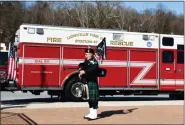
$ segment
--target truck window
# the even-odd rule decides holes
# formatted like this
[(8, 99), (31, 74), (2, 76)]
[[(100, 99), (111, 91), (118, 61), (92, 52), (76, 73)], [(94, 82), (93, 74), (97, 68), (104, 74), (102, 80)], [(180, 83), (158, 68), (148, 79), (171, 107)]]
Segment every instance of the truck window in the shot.
[(174, 53), (175, 52), (171, 51), (167, 50), (169, 51), (163, 51), (162, 56), (162, 62), (165, 63), (173, 63), (174, 61)]
[(143, 40), (149, 40), (149, 36), (147, 35), (143, 35)]
[(8, 52), (0, 52), (0, 66), (5, 65), (9, 64), (8, 63)]
[(182, 64), (184, 64), (184, 51), (177, 51), (177, 63)]
[(123, 40), (123, 34), (121, 33), (114, 33), (113, 36), (113, 40)]
[(169, 37), (163, 37), (162, 40), (162, 45), (165, 46), (173, 46), (174, 44), (174, 39)]
[(184, 50), (184, 45), (177, 45), (177, 50)]

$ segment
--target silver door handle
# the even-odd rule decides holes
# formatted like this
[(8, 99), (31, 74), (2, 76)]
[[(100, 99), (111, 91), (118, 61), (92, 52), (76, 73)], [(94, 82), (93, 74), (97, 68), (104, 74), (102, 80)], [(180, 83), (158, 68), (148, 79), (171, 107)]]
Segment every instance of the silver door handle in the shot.
[(179, 72), (181, 72), (181, 69), (176, 70)]

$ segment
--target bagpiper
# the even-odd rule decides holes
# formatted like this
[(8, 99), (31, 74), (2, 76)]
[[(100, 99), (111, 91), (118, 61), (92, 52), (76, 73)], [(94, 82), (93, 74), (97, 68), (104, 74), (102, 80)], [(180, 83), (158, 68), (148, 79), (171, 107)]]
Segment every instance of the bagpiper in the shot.
[(94, 120), (98, 118), (97, 113), (98, 106), (99, 94), (99, 88), (97, 78), (99, 76), (97, 76), (99, 65), (97, 59), (96, 61), (94, 50), (91, 48), (87, 48), (89, 49), (85, 49), (85, 57), (86, 57), (84, 62), (79, 64), (80, 65), (84, 67), (80, 69), (79, 74), (79, 78), (80, 78), (84, 77), (86, 81), (88, 88), (88, 98), (89, 110), (89, 114), (83, 117), (86, 119), (90, 120)]

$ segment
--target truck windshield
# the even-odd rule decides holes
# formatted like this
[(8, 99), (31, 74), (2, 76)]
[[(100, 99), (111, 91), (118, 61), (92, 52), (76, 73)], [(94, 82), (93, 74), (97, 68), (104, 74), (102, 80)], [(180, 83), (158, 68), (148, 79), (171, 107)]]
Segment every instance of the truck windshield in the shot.
[(8, 52), (0, 52), (0, 66), (5, 65), (9, 64), (8, 63)]

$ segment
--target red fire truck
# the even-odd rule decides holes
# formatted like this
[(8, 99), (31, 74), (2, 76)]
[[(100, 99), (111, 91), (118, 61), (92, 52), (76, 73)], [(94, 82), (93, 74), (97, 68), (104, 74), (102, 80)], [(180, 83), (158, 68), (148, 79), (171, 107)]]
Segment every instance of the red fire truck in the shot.
[(8, 62), (8, 52), (6, 48), (5, 43), (0, 43), (0, 80), (1, 90), (4, 90), (4, 87), (6, 83), (7, 71), (7, 70), (8, 64), (7, 66)]
[(37, 95), (44, 91), (47, 91), (49, 95), (57, 95), (60, 97), (64, 97), (69, 100), (81, 100), (82, 84), (78, 77), (78, 64), (84, 61), (84, 49), (89, 46), (96, 50), (97, 46), (102, 40), (104, 38), (106, 38), (106, 47), (104, 47), (106, 59), (102, 60), (98, 60), (100, 67), (104, 68), (107, 72), (105, 77), (98, 77), (100, 95), (147, 95), (168, 94), (172, 97), (180, 98), (184, 98), (184, 36), (178, 35), (132, 32), (124, 31), (87, 28), (61, 27), (31, 24), (22, 24), (16, 33), (16, 39), (12, 46), (16, 65), (13, 79), (9, 79), (9, 89), (11, 89), (10, 85), (11, 85), (24, 92), (30, 92)]

